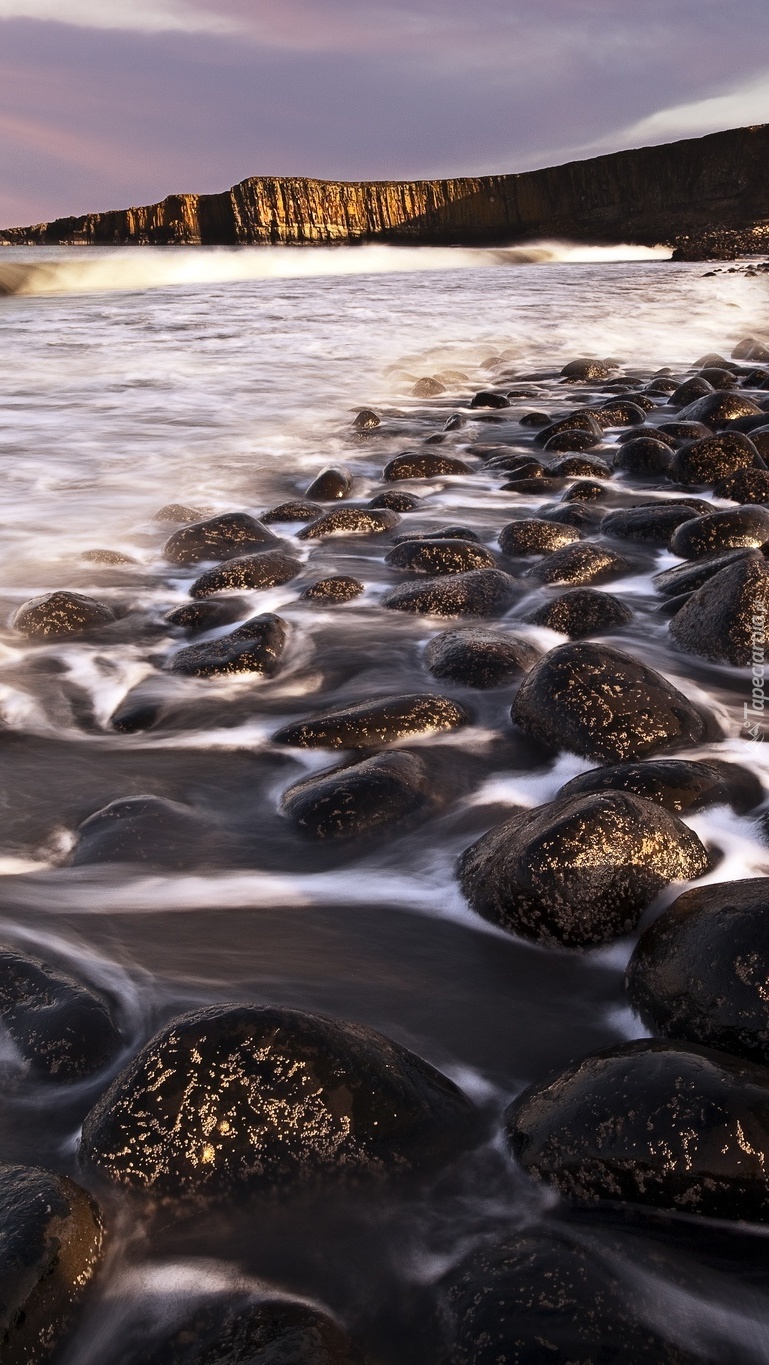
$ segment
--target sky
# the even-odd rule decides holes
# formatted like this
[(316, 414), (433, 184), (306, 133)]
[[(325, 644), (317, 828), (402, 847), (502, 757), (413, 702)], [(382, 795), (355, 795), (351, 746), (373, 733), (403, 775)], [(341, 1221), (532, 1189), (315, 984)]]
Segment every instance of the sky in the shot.
[(172, 192), (215, 192), (251, 175), (305, 175), (333, 179), (417, 178), (519, 171), (611, 151), (769, 121), (769, 5), (763, 0), (477, 0), (0, 0), (0, 226), (24, 225), (60, 216), (154, 202)]

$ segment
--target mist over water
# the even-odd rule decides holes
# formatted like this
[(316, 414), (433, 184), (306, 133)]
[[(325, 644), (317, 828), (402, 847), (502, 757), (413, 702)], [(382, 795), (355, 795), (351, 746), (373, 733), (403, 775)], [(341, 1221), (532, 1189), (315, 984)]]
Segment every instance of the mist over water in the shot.
[[(0, 253), (0, 451), (3, 476), (0, 552), (1, 939), (64, 965), (109, 995), (122, 1015), (126, 1057), (168, 1017), (206, 1003), (244, 1000), (297, 1006), (368, 1023), (440, 1067), (491, 1111), (572, 1058), (644, 1032), (627, 1008), (621, 979), (634, 939), (583, 955), (540, 950), (494, 928), (467, 909), (454, 874), (457, 855), (515, 805), (539, 805), (590, 763), (570, 755), (545, 763), (511, 737), (510, 688), (456, 695), (473, 708), (472, 728), (408, 743), (428, 756), (452, 797), (429, 822), (355, 851), (303, 845), (277, 811), (288, 785), (337, 762), (330, 753), (281, 748), (270, 738), (284, 722), (388, 692), (440, 691), (423, 668), (424, 643), (451, 622), (381, 611), (382, 595), (396, 581), (375, 538), (290, 544), (305, 566), (298, 582), (245, 596), (250, 614), (278, 610), (292, 628), (284, 665), (275, 678), (178, 679), (163, 666), (184, 640), (164, 623), (167, 611), (187, 600), (194, 572), (168, 564), (162, 546), (173, 528), (153, 516), (167, 502), (209, 512), (264, 510), (301, 495), (322, 466), (350, 465), (358, 504), (380, 491), (383, 463), (441, 430), (452, 412), (467, 422), (439, 448), (461, 455), (472, 442), (521, 442), (520, 415), (553, 399), (546, 380), (576, 356), (612, 357), (647, 377), (664, 365), (682, 374), (702, 355), (766, 329), (766, 280), (663, 260), (666, 251), (540, 243), (504, 251), (372, 247), (225, 251), (6, 249)], [(125, 1323), (175, 1321), (194, 1296), (263, 1283), (322, 1302), (369, 1336), (383, 1365), (427, 1365), (408, 1317), (425, 1285), (482, 1235), (558, 1216), (490, 1144), (429, 1196), (397, 1195), (258, 1212), (220, 1210), (209, 1220), (134, 1225), (115, 1201), (109, 1264), (65, 1364), (118, 1361)], [(769, 1286), (745, 1270), (766, 1255), (761, 1233), (732, 1229), (703, 1269), (698, 1221), (656, 1228), (664, 1259), (641, 1265), (646, 1230), (619, 1229), (610, 1253), (645, 1296), (649, 1317), (670, 1315), (714, 1361), (769, 1361)], [(664, 551), (609, 589), (639, 606), (637, 621), (610, 642), (642, 658), (719, 716), (726, 739), (699, 752), (749, 766), (769, 788), (769, 755), (743, 729), (746, 672), (682, 659), (669, 649), (666, 620), (652, 616), (651, 572), (676, 561)], [(151, 793), (188, 805), (217, 833), (216, 853), (175, 869), (110, 864), (68, 865), (79, 823), (114, 799)], [(77, 1173), (78, 1127), (106, 1081), (59, 1096), (41, 1084), (17, 1083), (0, 1116), (0, 1156)], [(521, 506), (536, 517), (538, 502), (500, 489), (499, 479), (483, 473), (413, 485), (425, 505), (402, 519), (399, 532), (462, 522), (494, 550), (499, 530)], [(30, 644), (9, 627), (20, 603), (55, 588), (70, 588), (116, 607), (130, 624), (110, 637)], [(712, 808), (687, 821), (720, 857), (710, 881), (769, 873), (769, 847), (754, 818)], [(366, 594), (348, 606), (324, 610), (297, 599), (306, 581), (335, 572), (362, 578)], [(161, 696), (169, 719), (141, 734), (117, 735), (109, 718), (130, 692)], [(469, 410), (478, 388), (532, 389), (499, 416)], [(514, 606), (515, 631), (549, 649), (562, 638), (522, 623), (527, 597)], [(380, 434), (355, 435), (350, 421), (364, 405), (384, 416)], [(412, 397), (414, 381), (429, 374), (446, 384), (437, 402)], [(94, 549), (118, 550), (134, 562), (108, 566), (81, 557)], [(372, 1310), (370, 1284), (382, 1284), (381, 1306)]]

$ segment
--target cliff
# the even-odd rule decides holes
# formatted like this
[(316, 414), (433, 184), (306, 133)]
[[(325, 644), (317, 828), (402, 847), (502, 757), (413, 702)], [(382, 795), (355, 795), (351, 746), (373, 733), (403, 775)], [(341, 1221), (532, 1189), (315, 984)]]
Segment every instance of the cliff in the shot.
[(151, 206), (91, 214), (0, 232), (0, 244), (347, 244), (376, 241), (417, 245), (503, 245), (546, 237), (578, 241), (672, 245), (680, 258), (697, 259), (769, 250), (769, 125), (759, 125), (655, 147), (626, 151), (521, 174), (411, 182), (332, 182), (298, 178), (252, 177), (225, 192), (211, 195), (173, 195)]

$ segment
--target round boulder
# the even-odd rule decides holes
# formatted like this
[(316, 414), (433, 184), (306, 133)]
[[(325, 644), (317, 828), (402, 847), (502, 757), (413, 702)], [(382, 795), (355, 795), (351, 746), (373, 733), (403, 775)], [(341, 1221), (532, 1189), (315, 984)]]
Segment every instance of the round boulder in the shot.
[(704, 556), (694, 561), (684, 563), (656, 574), (652, 580), (656, 589), (664, 596), (670, 598), (694, 591), (725, 568), (744, 560), (758, 560), (762, 557), (757, 550), (739, 549), (718, 554)]
[(71, 591), (57, 591), (50, 594), (32, 599), (19, 608), (14, 618), (13, 625), (15, 630), (32, 639), (59, 638), (84, 634), (108, 625), (116, 619), (114, 611), (107, 606), (86, 596)]
[(473, 626), (444, 632), (430, 640), (424, 655), (427, 668), (434, 677), (477, 688), (490, 688), (506, 685), (535, 664), (540, 652), (527, 641), (498, 631)]
[(281, 550), (268, 550), (258, 553), (228, 560), (205, 571), (194, 581), (189, 594), (194, 598), (204, 598), (218, 593), (247, 590), (252, 591), (283, 585), (297, 576), (301, 569), (299, 560)]
[(178, 565), (186, 566), (208, 561), (221, 561), (256, 552), (277, 543), (277, 538), (259, 521), (245, 513), (227, 513), (182, 528), (174, 533), (165, 544), (163, 552), (166, 559)]
[(576, 586), (605, 581), (627, 575), (633, 571), (633, 564), (623, 556), (606, 547), (584, 542), (567, 545), (549, 555), (529, 571), (529, 576), (546, 584)]
[(550, 466), (550, 473), (557, 477), (580, 478), (586, 477), (593, 478), (611, 478), (611, 471), (607, 463), (595, 456), (568, 454), (552, 462)]
[(104, 1068), (120, 1052), (121, 1040), (105, 998), (65, 972), (9, 947), (0, 949), (0, 1019), (20, 1054), (29, 1073), (36, 1078), (62, 1082), (78, 1081)]
[(499, 536), (499, 544), (505, 554), (512, 557), (546, 554), (581, 539), (581, 532), (573, 526), (560, 524), (545, 520), (532, 518), (513, 521), (504, 527)]
[(736, 471), (752, 468), (763, 468), (763, 462), (756, 448), (748, 436), (736, 431), (723, 431), (718, 434), (682, 445), (675, 453), (670, 468), (670, 477), (677, 483), (695, 486), (711, 486)]
[(744, 505), (757, 505), (769, 503), (769, 470), (761, 468), (747, 468), (730, 474), (716, 483), (713, 490), (715, 497), (732, 501)]
[(364, 838), (429, 810), (433, 802), (426, 766), (419, 757), (402, 751), (383, 753), (343, 768), (326, 771), (297, 783), (284, 793), (281, 809), (302, 834), (316, 840), (346, 841)]
[(353, 577), (344, 575), (337, 575), (318, 580), (308, 586), (300, 595), (300, 600), (327, 605), (335, 605), (344, 603), (355, 599), (365, 591), (365, 585), (359, 580)]
[(725, 662), (743, 668), (756, 661), (763, 667), (769, 612), (769, 567), (762, 556), (743, 559), (723, 569), (692, 594), (670, 621), (669, 630), (671, 636), (679, 646), (689, 652), (716, 662)]
[(419, 507), (421, 499), (412, 494), (394, 490), (390, 490), (376, 495), (367, 505), (374, 510), (387, 509), (400, 514), (412, 512)]
[(650, 436), (640, 436), (620, 446), (614, 464), (615, 469), (640, 478), (656, 477), (665, 474), (669, 469), (673, 458), (669, 445)]
[(769, 510), (762, 507), (751, 506), (713, 513), (690, 520), (680, 525), (671, 538), (670, 547), (673, 553), (685, 559), (691, 560), (733, 549), (744, 548), (760, 548), (769, 542)]
[(299, 540), (311, 540), (337, 535), (380, 535), (393, 529), (400, 523), (398, 514), (388, 509), (372, 510), (367, 508), (349, 507), (331, 511), (302, 529), (298, 534)]
[(316, 499), (322, 502), (345, 498), (350, 495), (353, 483), (351, 472), (344, 466), (330, 466), (320, 472), (307, 488), (304, 497), (310, 500)]
[(614, 596), (591, 588), (578, 588), (566, 592), (547, 602), (526, 618), (529, 623), (545, 627), (574, 639), (582, 638), (595, 633), (614, 630), (626, 625), (634, 618), (631, 608)]
[(689, 421), (702, 423), (713, 430), (719, 430), (727, 426), (730, 421), (747, 416), (759, 414), (762, 410), (755, 402), (743, 394), (721, 390), (717, 390), (698, 399), (681, 410), (678, 415), (680, 421), (684, 422)]
[(544, 446), (545, 452), (564, 454), (568, 456), (570, 453), (581, 452), (591, 449), (598, 443), (595, 432), (589, 429), (581, 429), (574, 427), (570, 427), (565, 430), (554, 433), (547, 438)]
[(106, 862), (140, 863), (181, 869), (198, 862), (201, 849), (206, 847), (207, 831), (189, 807), (160, 797), (147, 795), (131, 797), (114, 801), (90, 816), (77, 829), (77, 840), (70, 858), (71, 866), (81, 866)]
[(737, 765), (717, 760), (701, 761), (666, 759), (653, 759), (645, 762), (617, 764), (590, 770), (570, 780), (558, 793), (558, 798), (603, 791), (609, 789), (629, 792), (646, 800), (658, 803), (674, 813), (694, 812), (707, 807), (729, 804), (738, 814), (744, 814), (756, 807), (763, 799), (763, 785), (750, 770)]
[(425, 615), (489, 617), (502, 614), (511, 604), (516, 594), (515, 579), (498, 569), (484, 569), (422, 581), (408, 582), (388, 593), (382, 603), (387, 609)]
[(216, 639), (187, 647), (174, 654), (167, 665), (171, 672), (198, 678), (254, 673), (270, 677), (277, 671), (285, 646), (287, 635), (286, 623), (275, 614), (267, 613), (250, 619), (234, 631)]
[(315, 520), (323, 514), (323, 509), (320, 504), (303, 500), (294, 500), (279, 504), (264, 514), (261, 519), (264, 524), (288, 522), (306, 522)]
[(590, 439), (587, 443), (581, 436), (579, 447), (571, 447), (571, 449), (586, 449), (599, 444), (603, 439), (603, 430), (592, 411), (578, 410), (540, 428), (534, 438), (535, 446), (546, 447), (553, 438), (564, 435), (570, 438), (576, 432), (581, 431)]
[(437, 538), (402, 541), (389, 551), (384, 561), (392, 567), (408, 571), (414, 574), (426, 574), (432, 576), (459, 574), (478, 569), (493, 568), (497, 565), (494, 556), (484, 546), (462, 539)]
[(601, 524), (602, 533), (611, 537), (660, 546), (668, 546), (675, 531), (684, 523), (701, 514), (690, 507), (667, 502), (661, 502), (651, 505), (619, 509), (606, 515)]
[(218, 598), (197, 600), (184, 604), (168, 613), (165, 619), (169, 624), (184, 630), (191, 634), (201, 634), (220, 627), (231, 624), (247, 615), (250, 606), (244, 598)]
[(596, 359), (580, 358), (568, 362), (561, 371), (561, 377), (567, 380), (575, 382), (590, 380), (606, 379), (610, 377), (611, 369), (602, 361)]
[(390, 482), (409, 479), (430, 479), (439, 477), (470, 474), (471, 468), (463, 461), (455, 457), (424, 452), (426, 453), (404, 453), (389, 461), (383, 471), (383, 481)]
[(466, 709), (448, 698), (428, 693), (390, 697), (337, 708), (318, 717), (284, 726), (273, 736), (274, 742), (306, 748), (379, 748), (404, 739), (444, 732), (466, 725), (472, 720)]

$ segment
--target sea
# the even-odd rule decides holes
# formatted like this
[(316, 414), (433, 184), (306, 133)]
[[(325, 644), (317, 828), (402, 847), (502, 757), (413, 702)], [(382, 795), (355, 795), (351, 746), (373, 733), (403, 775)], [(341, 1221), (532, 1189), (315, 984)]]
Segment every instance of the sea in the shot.
[[(487, 1140), (449, 1177), (417, 1192), (395, 1189), (262, 1206), (140, 1218), (116, 1197), (106, 1204), (107, 1257), (67, 1350), (65, 1365), (121, 1365), (132, 1340), (150, 1340), (200, 1295), (266, 1285), (323, 1305), (350, 1327), (380, 1365), (429, 1365), (435, 1354), (435, 1284), (463, 1255), (489, 1237), (573, 1217), (574, 1233), (602, 1246), (602, 1223), (586, 1228), (512, 1165), (500, 1133), (499, 1114), (524, 1087), (590, 1052), (646, 1033), (626, 1002), (622, 976), (636, 937), (580, 954), (530, 945), (477, 917), (462, 898), (455, 872), (459, 853), (513, 808), (542, 804), (590, 762), (567, 753), (543, 760), (517, 741), (509, 717), (513, 689), (439, 688), (423, 668), (424, 645), (450, 622), (382, 610), (382, 597), (398, 580), (375, 537), (299, 542), (298, 525), (274, 526), (303, 561), (303, 579), (246, 596), (251, 612), (277, 611), (291, 626), (285, 663), (275, 678), (184, 679), (164, 666), (186, 641), (164, 618), (187, 599), (194, 572), (167, 562), (162, 548), (175, 527), (155, 517), (169, 503), (203, 514), (263, 511), (302, 495), (321, 468), (342, 463), (352, 471), (355, 503), (381, 493), (383, 464), (461, 418), (437, 449), (461, 456), (480, 441), (520, 447), (526, 410), (568, 411), (569, 395), (553, 403), (553, 377), (574, 357), (608, 357), (645, 382), (661, 368), (683, 377), (708, 352), (727, 356), (741, 336), (768, 333), (768, 277), (735, 267), (673, 262), (667, 250), (544, 243), (509, 250), (414, 248), (3, 248), (0, 264), (0, 941), (69, 970), (112, 1000), (126, 1043), (112, 1073), (66, 1087), (28, 1077), (9, 1038), (1, 1038), (0, 1159), (61, 1171), (88, 1183), (76, 1156), (81, 1122), (113, 1074), (167, 1019), (203, 1005), (234, 1001), (288, 1005), (370, 1025), (448, 1074), (490, 1117)], [(442, 691), (471, 708), (472, 726), (408, 743), (437, 755), (446, 798), (433, 818), (359, 846), (321, 847), (301, 838), (281, 814), (281, 795), (293, 783), (340, 761), (325, 751), (282, 748), (271, 740), (279, 726), (338, 705), (412, 691)], [(607, 1213), (611, 1265), (644, 1291), (649, 1321), (674, 1344), (717, 1362), (769, 1362), (769, 1285), (766, 1230), (681, 1216), (631, 1222)], [(616, 643), (664, 673), (717, 716), (726, 738), (701, 752), (746, 765), (769, 787), (769, 751), (761, 713), (749, 730), (750, 671), (694, 661), (672, 650), (647, 571), (633, 572), (610, 588), (638, 610)], [(173, 868), (137, 863), (72, 863), (81, 823), (112, 800), (159, 795), (192, 809), (215, 837)], [(413, 484), (423, 504), (401, 519), (401, 532), (461, 523), (496, 552), (500, 527), (538, 499), (501, 489), (499, 477), (483, 472)], [(66, 588), (114, 606), (126, 624), (110, 638), (27, 641), (12, 629), (14, 614), (26, 600)], [(685, 819), (721, 859), (705, 880), (721, 881), (769, 874), (769, 840), (757, 817), (716, 807)], [(344, 572), (364, 581), (363, 595), (340, 607), (297, 600), (310, 578)], [(162, 697), (161, 719), (144, 732), (119, 734), (110, 719), (132, 695)], [(478, 389), (530, 389), (502, 412), (469, 408)], [(519, 601), (505, 624), (544, 651), (563, 639), (523, 620)], [(414, 397), (415, 382), (431, 376), (444, 386), (433, 399)], [(362, 408), (381, 417), (376, 430), (353, 425)], [(115, 564), (83, 557), (104, 549), (126, 558)], [(681, 888), (670, 888), (652, 908), (656, 914)], [(659, 549), (654, 571), (677, 562)]]

